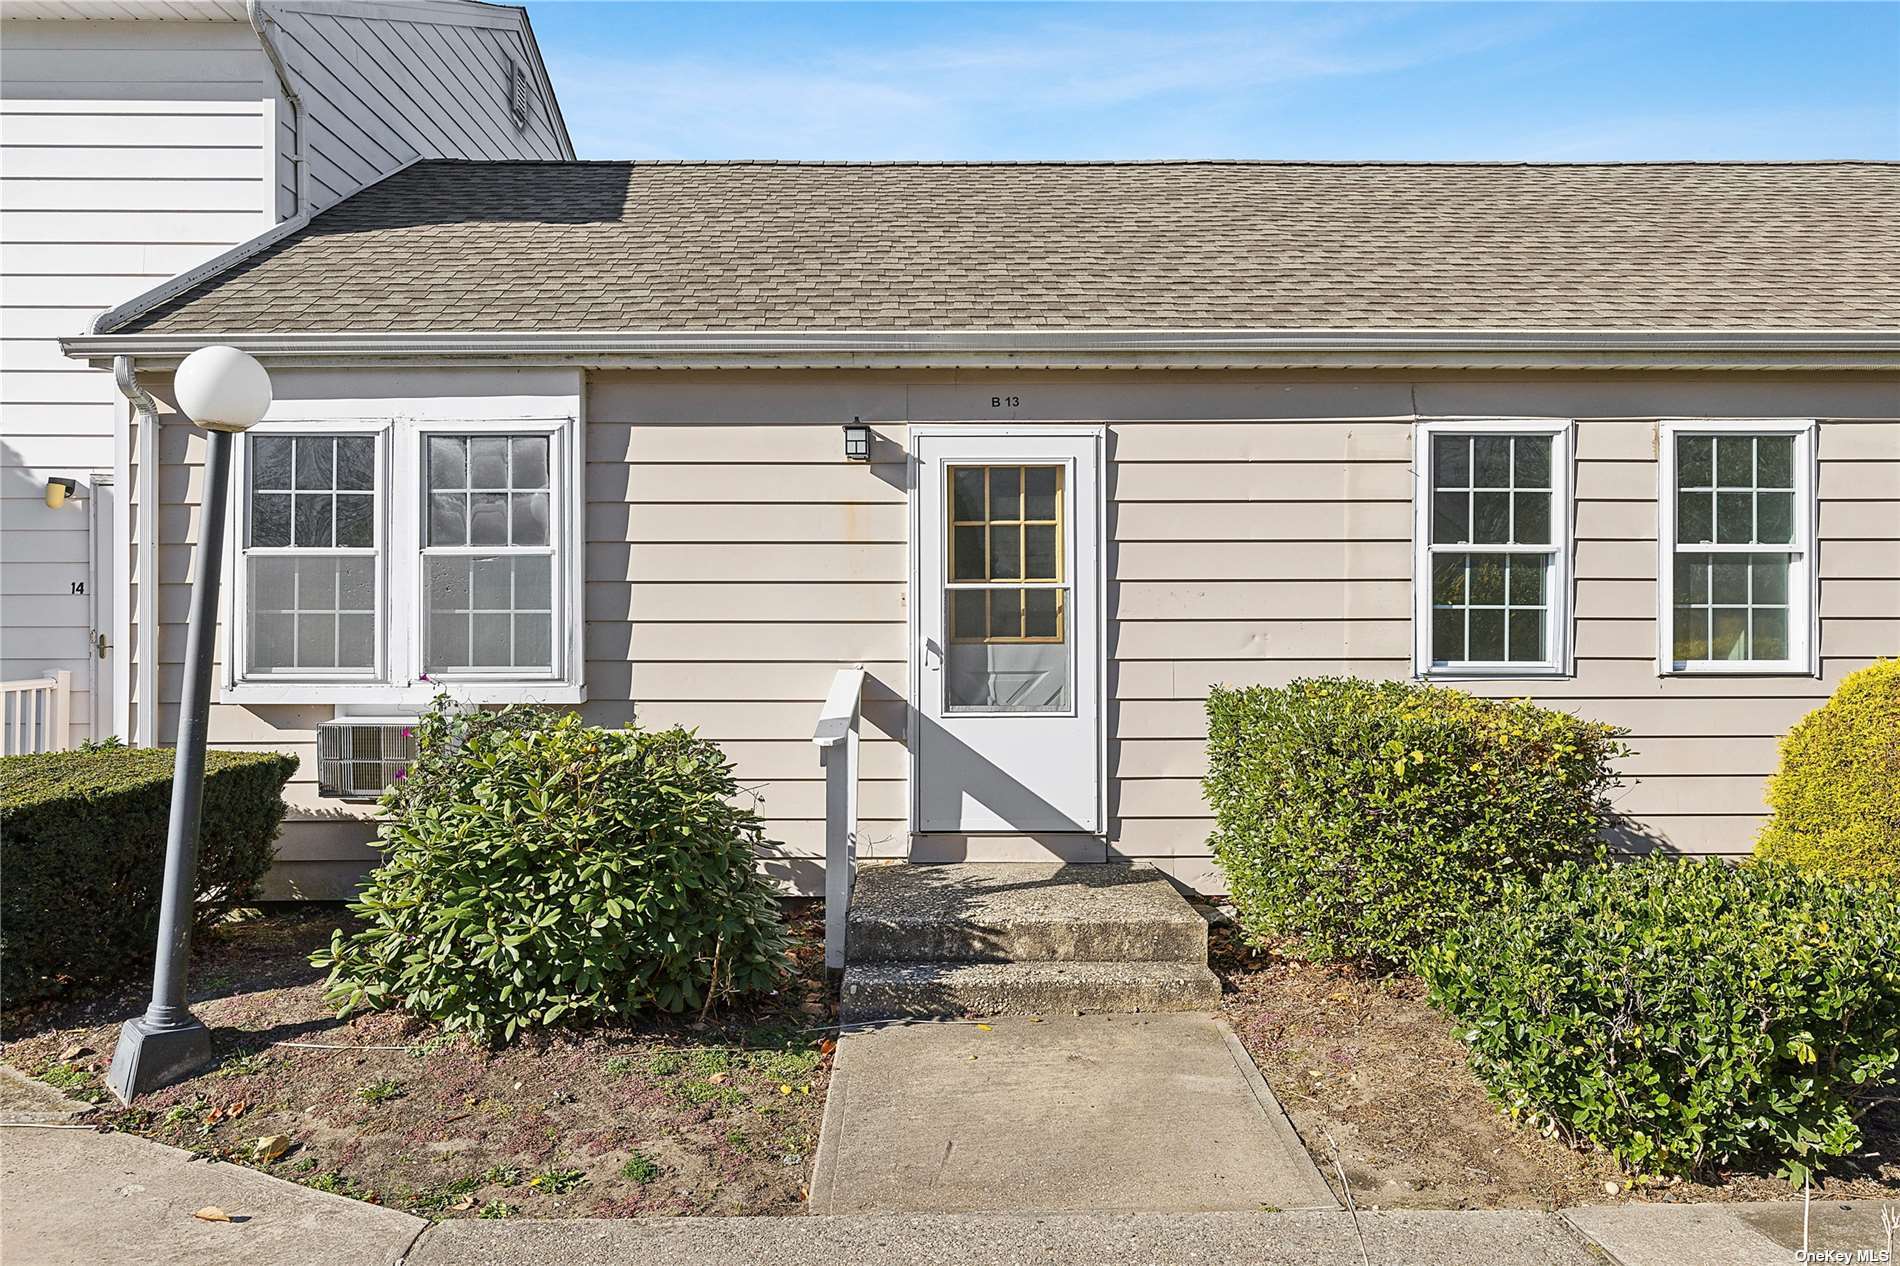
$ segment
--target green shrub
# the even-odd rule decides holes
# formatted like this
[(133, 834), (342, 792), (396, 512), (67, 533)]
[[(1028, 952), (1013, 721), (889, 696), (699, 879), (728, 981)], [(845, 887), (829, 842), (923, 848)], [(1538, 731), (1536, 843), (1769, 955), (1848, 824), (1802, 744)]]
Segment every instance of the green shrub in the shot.
[[(0, 991), (9, 1006), (50, 996), (69, 985), (109, 983), (150, 973), (155, 945), (175, 754), (171, 749), (103, 748), (0, 758)], [(197, 873), (197, 921), (206, 925), (248, 899), (271, 862), (273, 842), (285, 812), (281, 789), (298, 766), (294, 756), (216, 750), (208, 752)]]
[(577, 717), (518, 706), (494, 713), (457, 713), (439, 704), (417, 727), (418, 758), (383, 799), (382, 862), (353, 910), (365, 925), (312, 959), (330, 968), (329, 997), (343, 1010), (400, 1008), (487, 1041), (508, 1040), (526, 1026), (699, 1007), (707, 1001), (774, 986), (787, 968), (787, 941), (772, 893), (755, 862), (763, 828), (756, 814), (731, 802), (740, 792), (719, 748), (684, 731), (610, 731), (584, 725)]
[(1561, 860), (1595, 854), (1620, 745), (1616, 729), (1522, 702), (1489, 701), (1444, 688), (1350, 679), (1307, 679), (1282, 688), (1215, 689), (1208, 702), (1210, 771), (1203, 787), (1217, 818), (1211, 844), (1246, 933), (1255, 942), (1290, 936), (1310, 955), (1402, 964), (1443, 931), (1493, 903), (1508, 877), (1536, 874)]
[(1738, 868), (1719, 861), (1689, 862), (1659, 857), (1618, 866), (1565, 866), (1514, 893), (1514, 900), (1454, 931), (1419, 961), (1433, 1001), (1457, 1019), (1477, 1074), (1511, 1116), (1598, 1144), (1638, 1174), (1692, 1173), (1750, 1158), (1777, 1162), (1792, 1181), (1857, 1147), (1856, 1098), (1895, 1078), (1900, 1069), (1900, 893), (1811, 878), (1780, 866)]
[(1845, 677), (1827, 703), (1805, 716), (1782, 741), (1780, 769), (1769, 781), (1767, 797), (1772, 814), (1754, 850), (1758, 858), (1788, 863), (1803, 871), (1900, 885), (1900, 659), (1885, 659)]

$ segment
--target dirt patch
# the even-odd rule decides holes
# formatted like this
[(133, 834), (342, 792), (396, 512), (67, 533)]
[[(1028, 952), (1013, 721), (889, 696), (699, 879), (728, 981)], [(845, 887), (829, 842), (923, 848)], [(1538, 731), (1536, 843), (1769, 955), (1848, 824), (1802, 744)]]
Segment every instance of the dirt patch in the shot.
[[(1216, 928), (1210, 962), (1224, 983), (1224, 1013), (1294, 1122), (1315, 1161), (1340, 1196), (1334, 1151), (1361, 1206), (1428, 1208), (1551, 1208), (1624, 1199), (1647, 1201), (1786, 1200), (1797, 1193), (1771, 1173), (1735, 1172), (1628, 1192), (1626, 1178), (1606, 1154), (1578, 1152), (1557, 1139), (1509, 1123), (1476, 1080), (1446, 1018), (1426, 1005), (1424, 985), (1413, 977), (1380, 977), (1338, 965), (1306, 963), (1248, 950), (1227, 928)], [(1814, 1195), (1837, 1199), (1892, 1198), (1900, 1191), (1900, 1110), (1889, 1104), (1866, 1118), (1865, 1147), (1852, 1172), (1816, 1184)]]
[[(814, 902), (787, 902), (799, 974), (776, 994), (705, 1018), (531, 1035), (494, 1052), (393, 1014), (336, 1020), (321, 999), (321, 974), (307, 959), (349, 916), (340, 906), (283, 906), (254, 921), (223, 926), (194, 953), (192, 1009), (212, 1030), (216, 1064), (204, 1073), (122, 1109), (102, 1087), (120, 1022), (144, 1009), (145, 985), (72, 998), (3, 1017), (6, 1063), (97, 1104), (99, 1123), (326, 1190), (436, 1217), (581, 1217), (797, 1213), (803, 1209), (835, 1038), (835, 1004), (822, 963), (822, 912)], [(260, 1140), (285, 1139), (280, 1156), (259, 1155)]]

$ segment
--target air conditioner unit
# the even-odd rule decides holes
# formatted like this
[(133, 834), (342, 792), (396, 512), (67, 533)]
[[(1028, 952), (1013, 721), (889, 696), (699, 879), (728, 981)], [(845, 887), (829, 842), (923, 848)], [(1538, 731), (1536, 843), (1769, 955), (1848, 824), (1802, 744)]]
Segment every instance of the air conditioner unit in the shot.
[(375, 799), (408, 768), (417, 754), (417, 743), (413, 735), (417, 720), (412, 717), (370, 717), (350, 716), (318, 724), (318, 773), (319, 795), (356, 800)]

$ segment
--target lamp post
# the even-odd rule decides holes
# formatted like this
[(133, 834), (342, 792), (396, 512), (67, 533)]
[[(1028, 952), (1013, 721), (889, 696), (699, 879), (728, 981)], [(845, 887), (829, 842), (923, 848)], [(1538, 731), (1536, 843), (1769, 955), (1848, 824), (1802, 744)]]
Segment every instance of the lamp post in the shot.
[(151, 1001), (144, 1015), (124, 1022), (106, 1083), (122, 1102), (185, 1078), (210, 1061), (210, 1031), (187, 1009), (185, 996), (190, 935), (195, 915), (195, 889), (212, 666), (233, 436), (260, 421), (272, 400), (269, 376), (256, 360), (233, 347), (207, 346), (192, 353), (178, 366), (173, 387), (180, 410), (208, 434), (176, 753)]

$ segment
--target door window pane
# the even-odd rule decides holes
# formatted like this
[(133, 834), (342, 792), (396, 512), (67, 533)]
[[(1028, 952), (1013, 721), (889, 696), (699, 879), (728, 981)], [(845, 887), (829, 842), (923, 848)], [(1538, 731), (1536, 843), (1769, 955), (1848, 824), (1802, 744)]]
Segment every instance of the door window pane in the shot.
[(1066, 711), (1071, 705), (1071, 667), (1066, 614), (1063, 520), (1064, 466), (983, 465), (949, 467), (947, 508), (948, 582), (962, 587), (946, 591), (945, 706), (947, 711)]

